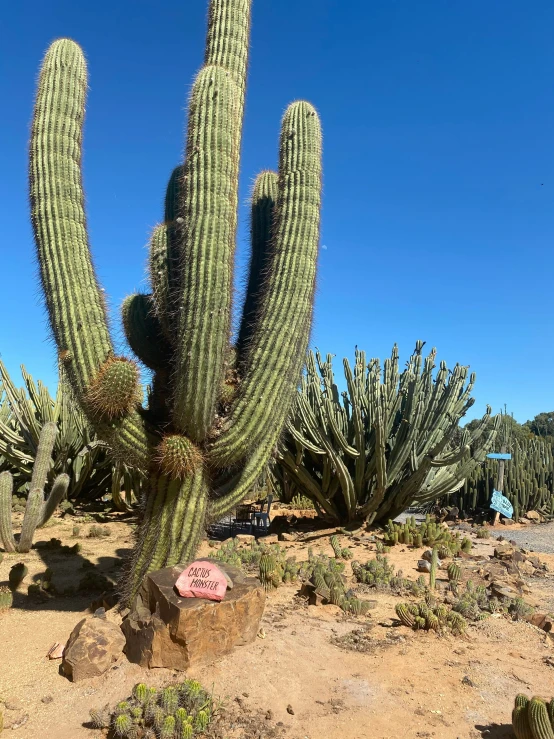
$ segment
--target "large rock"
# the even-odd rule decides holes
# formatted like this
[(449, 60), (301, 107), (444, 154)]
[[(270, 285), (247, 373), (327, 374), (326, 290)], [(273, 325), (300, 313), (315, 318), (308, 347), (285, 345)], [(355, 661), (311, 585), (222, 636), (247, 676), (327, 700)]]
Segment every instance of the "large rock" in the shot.
[(72, 631), (63, 653), (62, 669), (65, 675), (74, 682), (102, 675), (117, 661), (122, 657), (125, 639), (118, 625), (101, 618), (87, 617), (80, 621)]
[[(265, 603), (265, 593), (258, 578), (247, 577), (237, 568), (225, 564), (224, 569), (233, 582), (233, 589), (228, 591), (221, 603), (198, 598), (181, 598), (173, 586), (186, 565), (181, 564), (150, 573), (146, 578), (135, 606), (120, 626), (126, 638), (125, 654), (130, 661), (149, 668), (158, 667), (185, 670), (194, 665), (212, 660), (231, 651), (234, 647), (247, 644), (255, 640)], [(213, 562), (223, 569), (221, 563)]]

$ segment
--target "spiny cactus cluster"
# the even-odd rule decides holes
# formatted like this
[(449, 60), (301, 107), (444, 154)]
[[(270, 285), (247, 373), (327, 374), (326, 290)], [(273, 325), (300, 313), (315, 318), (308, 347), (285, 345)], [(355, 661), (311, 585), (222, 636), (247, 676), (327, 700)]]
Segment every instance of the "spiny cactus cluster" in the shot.
[(394, 568), (390, 563), (386, 556), (376, 554), (375, 558), (363, 564), (355, 560), (352, 561), (351, 565), (354, 576), (358, 582), (377, 587), (388, 587), (395, 573)]
[(432, 517), (428, 514), (425, 521), (420, 524), (416, 523), (415, 517), (411, 517), (403, 524), (389, 520), (385, 528), (384, 542), (391, 546), (398, 544), (402, 544), (419, 548), (423, 546), (439, 547), (439, 556), (442, 560), (455, 555), (461, 550), (469, 553), (472, 546), (470, 538), (465, 537), (461, 538), (459, 532), (453, 532), (448, 528), (433, 521)]
[(377, 554), (375, 558), (363, 564), (354, 559), (351, 564), (353, 574), (357, 582), (374, 587), (378, 590), (391, 590), (395, 595), (407, 594), (417, 597), (421, 597), (427, 593), (429, 589), (428, 582), (422, 574), (414, 581), (404, 577), (402, 570), (395, 572), (393, 567), (389, 562), (387, 558)]
[(32, 546), (35, 529), (42, 526), (49, 520), (59, 503), (66, 495), (69, 483), (69, 478), (67, 474), (61, 473), (54, 479), (48, 499), (44, 500), (44, 491), (51, 464), (51, 456), (58, 430), (55, 422), (45, 423), (41, 431), (36, 453), (19, 541), (16, 542), (13, 532), (12, 517), (13, 475), (8, 471), (0, 472), (0, 539), (7, 552), (28, 552)]
[(518, 694), (515, 699), (515, 703), (512, 715), (512, 724), (516, 739), (554, 739), (554, 697), (549, 701), (537, 696), (530, 699), (526, 696), (522, 694)]
[(30, 202), (41, 280), (52, 331), (73, 395), (100, 439), (108, 443), (113, 457), (147, 474), (142, 524), (124, 588), (127, 602), (131, 603), (147, 572), (193, 558), (207, 522), (221, 519), (247, 495), (269, 461), (290, 410), (305, 359), (312, 317), (319, 235), (321, 191), (321, 130), (316, 110), (306, 101), (293, 102), (286, 111), (281, 126), (278, 172), (264, 171), (255, 180), (251, 204), (252, 251), (244, 305), (235, 345), (231, 345), (240, 153), (250, 34), (250, 0), (210, 0), (204, 63), (191, 88), (184, 162), (174, 170), (167, 185), (163, 221), (151, 234), (149, 257), (150, 293), (130, 295), (121, 306), (126, 337), (135, 356), (154, 373), (146, 408), (142, 407), (139, 366), (135, 360), (117, 354), (109, 332), (106, 304), (91, 261), (80, 164), (87, 81), (86, 61), (79, 45), (68, 39), (57, 39), (47, 51), (40, 72), (30, 142)]
[(330, 537), (330, 543), (333, 549), (336, 559), (352, 559), (353, 553), (348, 547), (342, 548), (338, 536), (334, 535)]
[(344, 573), (344, 564), (336, 559), (330, 558), (321, 555), (316, 559), (309, 560), (309, 564), (312, 568), (309, 579), (317, 594), (330, 603), (339, 607), (345, 612), (357, 616), (363, 616), (368, 612), (371, 606), (370, 602), (357, 598), (351, 590), (346, 591)]
[(301, 494), (297, 494), (291, 497), (289, 506), (295, 510), (313, 510), (315, 506), (312, 500), (306, 496)]
[(423, 504), (457, 489), (466, 476), (484, 457), (495, 439), (499, 418), (490, 424), (490, 407), (475, 432), (464, 431), (457, 439), (459, 421), (473, 403), (471, 396), (475, 375), (469, 375), (468, 368), (457, 365), (450, 373), (443, 361), (434, 375), (436, 351), (423, 358), (424, 342), (418, 342), (404, 372), (400, 372), (398, 349), (394, 347), (390, 359), (385, 360), (383, 373), (378, 359), (367, 360), (365, 352), (356, 350), (354, 368), (345, 358), (344, 367), (347, 389), (342, 395), (334, 378), (331, 354), (324, 360), (319, 353), (308, 355), (306, 375), (303, 379), (293, 412), (286, 426), (287, 434), (278, 451), (278, 471), (275, 477), (283, 487), (310, 497), (320, 514), (330, 521), (341, 524), (364, 519), (370, 523), (393, 519), (414, 502)]
[(240, 545), (239, 540), (235, 538), (223, 543), (221, 547), (214, 555), (214, 559), (224, 563), (239, 567), (251, 572), (258, 571), (262, 583), (267, 590), (274, 589), (282, 583), (296, 582), (300, 568), (295, 557), (288, 557), (285, 549), (276, 544), (266, 545), (262, 542), (252, 542), (245, 546)]
[(268, 591), (275, 589), (282, 583), (288, 584), (297, 580), (300, 568), (295, 557), (287, 557), (283, 550), (277, 544), (277, 548), (271, 548), (261, 554), (259, 562), (259, 576), (265, 590)]
[(452, 610), (461, 614), (469, 621), (481, 621), (495, 613), (507, 614), (514, 620), (524, 620), (533, 613), (534, 609), (519, 596), (513, 599), (497, 597), (483, 585), (475, 585), (472, 580), (467, 580), (464, 591), (459, 594), (457, 585), (450, 589), (459, 597), (452, 605)]
[(109, 528), (96, 525), (90, 526), (87, 536), (90, 538), (98, 538), (110, 536), (110, 532)]
[(455, 635), (463, 634), (466, 630), (467, 624), (463, 616), (455, 611), (450, 611), (444, 604), (436, 605), (430, 605), (426, 602), (418, 603), (403, 603), (396, 606), (396, 613), (402, 624), (415, 630), (423, 629), (427, 630), (431, 630), (439, 632), (448, 630)]
[(123, 739), (190, 739), (205, 732), (209, 726), (214, 710), (214, 704), (212, 698), (203, 688), (200, 683), (194, 680), (186, 680), (181, 683), (169, 685), (162, 689), (150, 688), (144, 683), (135, 684), (131, 697), (117, 704), (113, 711), (109, 711), (108, 707), (98, 710), (91, 710), (90, 715), (93, 726), (99, 729), (111, 729), (113, 736)]
[(477, 528), (475, 532), (476, 537), (480, 539), (486, 539), (490, 538), (490, 530), (487, 526), (483, 526), (478, 528)]

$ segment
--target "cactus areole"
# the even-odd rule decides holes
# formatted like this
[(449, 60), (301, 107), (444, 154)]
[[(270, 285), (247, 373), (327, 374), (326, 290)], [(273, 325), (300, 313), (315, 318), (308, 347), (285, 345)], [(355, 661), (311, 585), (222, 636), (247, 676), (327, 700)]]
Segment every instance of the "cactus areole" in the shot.
[(278, 172), (264, 171), (255, 180), (251, 203), (252, 250), (244, 309), (236, 343), (232, 341), (231, 323), (240, 151), (250, 25), (250, 0), (211, 0), (204, 64), (194, 82), (190, 97), (184, 162), (173, 171), (167, 187), (163, 220), (152, 232), (149, 257), (150, 293), (128, 296), (122, 307), (124, 329), (132, 351), (154, 374), (146, 408), (141, 405), (139, 365), (134, 358), (117, 356), (109, 333), (106, 306), (93, 267), (86, 228), (81, 168), (81, 149), (87, 78), (85, 59), (79, 45), (68, 39), (56, 40), (47, 51), (40, 72), (30, 141), (30, 201), (41, 279), (52, 331), (75, 396), (100, 437), (111, 446), (114, 456), (149, 474), (143, 498), (142, 522), (123, 591), (129, 603), (147, 572), (193, 558), (206, 522), (222, 517), (244, 498), (271, 456), (288, 414), (302, 370), (311, 325), (319, 235), (321, 187), (321, 131), (317, 113), (309, 103), (297, 100), (287, 108), (281, 124)]

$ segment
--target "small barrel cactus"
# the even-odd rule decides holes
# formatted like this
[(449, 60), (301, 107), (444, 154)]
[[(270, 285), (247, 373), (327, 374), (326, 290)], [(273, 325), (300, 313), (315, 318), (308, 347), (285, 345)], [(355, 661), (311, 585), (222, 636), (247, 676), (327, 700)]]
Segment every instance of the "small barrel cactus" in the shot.
[(13, 603), (13, 595), (12, 591), (9, 587), (5, 586), (0, 586), (0, 611), (10, 609)]
[(12, 590), (16, 590), (28, 573), (28, 567), (23, 563), (18, 563), (13, 565), (9, 573), (9, 584)]
[(447, 573), (449, 581), (456, 583), (460, 580), (461, 572), (460, 566), (453, 562), (449, 564), (447, 569)]
[(397, 604), (396, 609), (396, 613), (398, 617), (402, 624), (410, 628), (413, 628), (415, 623), (414, 616), (410, 612), (406, 604)]

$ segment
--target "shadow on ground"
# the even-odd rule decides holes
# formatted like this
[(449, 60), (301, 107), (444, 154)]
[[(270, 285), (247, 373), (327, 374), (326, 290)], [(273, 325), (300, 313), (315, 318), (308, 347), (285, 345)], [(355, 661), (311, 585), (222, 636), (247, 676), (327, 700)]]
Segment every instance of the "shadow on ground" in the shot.
[[(39, 541), (35, 543), (32, 551), (38, 554), (44, 565), (44, 569), (24, 579), (19, 589), (14, 591), (12, 608), (30, 611), (82, 611), (86, 608), (102, 594), (116, 595), (124, 566), (132, 552), (132, 548), (118, 548), (113, 556), (99, 556), (96, 564), (92, 562), (80, 553), (63, 551), (61, 547), (51, 545), (50, 541)], [(52, 571), (51, 586), (46, 590), (40, 589), (38, 593), (30, 594), (26, 592), (30, 584), (38, 585), (47, 579), (46, 569)], [(24, 561), (25, 555), (15, 554), (6, 555), (13, 559), (13, 564)], [(0, 583), (0, 585), (9, 585), (7, 580)]]
[(481, 725), (475, 725), (476, 730), (480, 732), (482, 737), (487, 737), (487, 739), (515, 739), (515, 735), (511, 724), (492, 724), (487, 726)]

